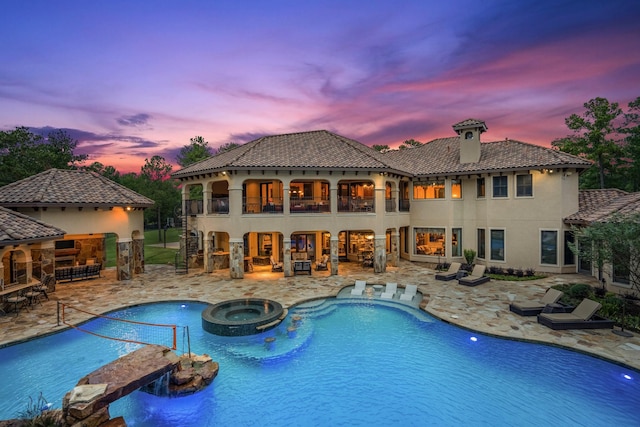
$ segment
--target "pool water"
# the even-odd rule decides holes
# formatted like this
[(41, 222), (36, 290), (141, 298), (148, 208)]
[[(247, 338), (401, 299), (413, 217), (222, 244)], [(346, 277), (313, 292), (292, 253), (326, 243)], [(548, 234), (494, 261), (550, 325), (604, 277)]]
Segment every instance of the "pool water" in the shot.
[[(235, 337), (218, 336), (204, 332), (200, 326), (201, 312), (207, 305), (194, 303), (162, 303), (135, 307), (118, 312), (118, 316), (149, 322), (168, 323), (189, 326), (192, 352), (209, 354), (220, 363), (219, 375), (207, 389), (195, 395), (177, 398), (164, 398), (136, 392), (110, 406), (111, 416), (123, 415), (129, 426), (191, 426), (374, 425), (378, 426), (541, 425), (574, 425), (589, 426), (640, 425), (640, 373), (599, 359), (553, 347), (487, 337), (441, 322), (420, 311), (391, 302), (370, 302), (328, 299), (293, 308), (281, 327), (258, 335)], [(59, 408), (63, 396), (84, 375), (139, 346), (106, 340), (72, 330), (0, 350), (3, 384), (0, 388), (0, 418), (7, 419), (24, 409), (30, 396), (36, 399), (39, 393)], [(290, 330), (292, 316), (300, 316), (302, 320), (294, 332)], [(274, 347), (269, 351), (264, 344), (265, 337), (276, 337)]]

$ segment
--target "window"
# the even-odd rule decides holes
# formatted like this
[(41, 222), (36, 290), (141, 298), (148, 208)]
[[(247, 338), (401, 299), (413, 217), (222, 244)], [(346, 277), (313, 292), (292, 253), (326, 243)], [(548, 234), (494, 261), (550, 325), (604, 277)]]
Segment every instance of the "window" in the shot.
[(494, 176), (493, 179), (493, 197), (508, 197), (508, 181), (506, 176)]
[(575, 265), (575, 256), (570, 246), (574, 244), (575, 240), (575, 236), (573, 232), (569, 231), (564, 231), (564, 265)]
[(477, 229), (477, 257), (483, 259), (486, 257), (485, 229)]
[(417, 228), (414, 230), (415, 234), (415, 240), (416, 244), (414, 253), (422, 255), (432, 255), (445, 256), (445, 241), (446, 237), (444, 228)]
[(558, 246), (557, 242), (558, 232), (556, 231), (552, 231), (543, 230), (541, 233), (541, 264), (547, 264), (556, 265), (558, 257)]
[(445, 196), (445, 184), (444, 180), (438, 180), (436, 181), (424, 182), (420, 182), (414, 183), (414, 199), (443, 199)]
[(630, 264), (630, 254), (628, 248), (625, 251), (624, 248), (614, 248), (612, 255), (613, 255), (612, 264), (613, 282), (626, 285), (630, 285), (630, 272), (629, 268)]
[(476, 183), (477, 193), (476, 197), (479, 198), (484, 198), (485, 196), (485, 178), (477, 178)]
[(451, 198), (454, 199), (460, 199), (462, 196), (462, 184), (460, 179), (452, 179), (451, 182)]
[(505, 260), (505, 230), (490, 230), (491, 246), (491, 260), (501, 261)]
[(517, 197), (532, 197), (533, 193), (532, 192), (532, 174), (525, 174), (521, 175), (516, 175), (516, 187), (517, 185), (516, 194)]
[(462, 229), (460, 228), (453, 228), (452, 231), (452, 256), (457, 257), (463, 256), (462, 255), (462, 249), (461, 251), (462, 243), (461, 239), (462, 233)]

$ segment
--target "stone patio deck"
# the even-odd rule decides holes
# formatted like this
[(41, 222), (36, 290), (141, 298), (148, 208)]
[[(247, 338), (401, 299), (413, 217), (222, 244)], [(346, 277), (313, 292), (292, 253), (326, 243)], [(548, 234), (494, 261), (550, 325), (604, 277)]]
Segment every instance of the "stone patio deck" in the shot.
[[(97, 313), (103, 313), (132, 305), (161, 301), (200, 301), (214, 304), (225, 300), (250, 297), (273, 299), (288, 307), (309, 299), (336, 296), (343, 287), (353, 285), (356, 279), (365, 280), (370, 284), (383, 284), (389, 281), (398, 283), (399, 287), (412, 283), (417, 285), (424, 298), (419, 306), (429, 313), (450, 323), (492, 335), (552, 344), (573, 349), (611, 360), (640, 370), (640, 334), (627, 338), (613, 334), (611, 330), (575, 330), (555, 331), (537, 323), (536, 317), (521, 317), (509, 311), (509, 294), (517, 300), (538, 299), (550, 285), (564, 283), (588, 283), (596, 285), (595, 279), (580, 275), (560, 275), (527, 282), (492, 281), (476, 287), (460, 286), (456, 281), (444, 282), (435, 280), (435, 271), (423, 264), (401, 261), (399, 268), (391, 267), (383, 274), (374, 274), (371, 269), (365, 269), (356, 263), (340, 263), (340, 276), (331, 276), (325, 271), (318, 272), (314, 270), (312, 276), (283, 277), (283, 273), (272, 273), (270, 266), (257, 266), (241, 280), (228, 279), (228, 269), (210, 273), (194, 271), (187, 275), (175, 276), (172, 266), (146, 265), (146, 272), (128, 281), (119, 282), (115, 280), (115, 270), (107, 270), (101, 278), (58, 284), (55, 292), (50, 294), (50, 300), (28, 311), (24, 310), (17, 316), (0, 316), (0, 346), (64, 329), (57, 325), (57, 300)], [(86, 316), (76, 321), (86, 320)]]

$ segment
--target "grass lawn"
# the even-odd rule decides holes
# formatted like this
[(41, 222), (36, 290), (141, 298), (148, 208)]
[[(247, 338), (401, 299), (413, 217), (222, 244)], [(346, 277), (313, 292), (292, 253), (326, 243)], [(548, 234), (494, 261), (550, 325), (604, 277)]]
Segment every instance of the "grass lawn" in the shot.
[[(161, 237), (159, 240), (158, 230), (150, 230), (144, 232), (145, 238), (145, 244), (144, 248), (145, 254), (145, 264), (174, 264), (175, 260), (176, 249), (152, 246), (150, 245), (158, 244), (162, 244), (164, 241), (165, 230), (161, 230)], [(116, 264), (116, 238), (115, 234), (108, 234), (106, 237), (107, 267), (114, 267)], [(167, 243), (176, 242), (180, 242), (180, 237), (181, 229), (177, 228), (171, 228), (166, 231), (166, 239)]]

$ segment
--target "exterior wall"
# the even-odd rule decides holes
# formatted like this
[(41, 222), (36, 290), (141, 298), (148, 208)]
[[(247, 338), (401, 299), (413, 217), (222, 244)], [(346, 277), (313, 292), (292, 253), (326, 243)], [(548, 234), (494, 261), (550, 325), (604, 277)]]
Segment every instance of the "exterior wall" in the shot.
[[(445, 199), (411, 200), (411, 225), (409, 233), (410, 247), (409, 260), (437, 262), (439, 256), (415, 254), (415, 228), (430, 227), (444, 228), (446, 235), (446, 247), (444, 259), (449, 260), (464, 261), (463, 257), (455, 258), (451, 256), (451, 236), (452, 228), (462, 228), (462, 249), (478, 250), (477, 229), (483, 227), (486, 231), (486, 258), (477, 260), (483, 264), (519, 268), (533, 268), (537, 271), (560, 273), (575, 271), (576, 265), (563, 266), (564, 230), (569, 229), (563, 222), (563, 218), (578, 210), (578, 173), (564, 174), (560, 171), (551, 174), (542, 173), (538, 170), (531, 170), (533, 185), (533, 195), (529, 197), (516, 197), (516, 175), (527, 171), (506, 174), (508, 185), (508, 197), (492, 197), (492, 175), (484, 174), (486, 194), (484, 198), (476, 198), (476, 183), (477, 175), (462, 179), (463, 199), (451, 199), (450, 190), (451, 179), (447, 178), (445, 185)], [(542, 230), (558, 231), (557, 253), (557, 265), (541, 264), (540, 235)], [(490, 229), (500, 229), (505, 231), (505, 244), (504, 261), (490, 260)]]
[[(118, 249), (122, 250), (119, 254), (116, 263), (118, 271), (116, 276), (121, 280), (130, 279), (134, 273), (144, 273), (144, 257), (143, 240), (135, 239), (135, 244), (131, 244), (132, 236), (142, 236), (144, 225), (144, 212), (140, 209), (127, 210), (122, 207), (113, 207), (112, 209), (74, 208), (51, 208), (35, 210), (31, 208), (21, 209), (21, 213), (55, 226), (66, 231), (65, 239), (72, 238), (76, 240), (80, 250), (77, 261), (82, 264), (89, 258), (96, 258), (104, 267), (106, 254), (102, 233), (114, 233), (118, 235)], [(100, 235), (100, 237), (93, 237), (92, 235)]]

